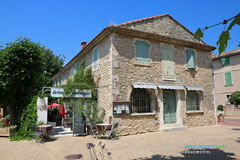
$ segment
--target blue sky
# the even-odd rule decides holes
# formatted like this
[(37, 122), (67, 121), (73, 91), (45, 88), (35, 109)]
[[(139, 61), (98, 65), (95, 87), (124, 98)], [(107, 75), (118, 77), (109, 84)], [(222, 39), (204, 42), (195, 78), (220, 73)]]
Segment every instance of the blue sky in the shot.
[[(66, 58), (65, 64), (72, 59), (80, 50), (82, 41), (90, 42), (102, 29), (109, 25), (111, 21), (118, 24), (133, 20), (159, 15), (167, 13), (181, 23), (191, 31), (194, 32), (200, 27), (202, 28), (208, 25), (216, 24), (237, 14), (240, 12), (240, 0), (204, 0), (200, 1), (186, 0), (169, 0), (165, 1), (161, 0), (89, 0), (82, 1), (78, 0), (1, 0), (0, 5), (0, 43), (3, 43), (15, 41), (17, 37), (27, 37), (31, 39), (35, 42), (39, 42), (43, 45), (53, 50), (55, 54), (64, 54)], [(215, 46), (219, 36), (224, 27), (221, 25), (203, 32), (206, 34), (203, 39), (207, 44)], [(230, 37), (233, 39), (229, 42), (227, 50), (238, 48), (238, 43), (240, 40), (240, 27), (237, 26), (232, 29)], [(218, 53), (216, 49), (213, 53)]]

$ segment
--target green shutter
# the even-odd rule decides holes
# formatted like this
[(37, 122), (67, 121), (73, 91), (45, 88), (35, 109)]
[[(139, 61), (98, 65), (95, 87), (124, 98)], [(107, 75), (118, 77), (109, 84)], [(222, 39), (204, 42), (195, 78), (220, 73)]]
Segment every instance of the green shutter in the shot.
[(226, 60), (224, 66), (226, 66), (230, 65), (230, 57), (226, 57)]
[(163, 68), (164, 78), (170, 79), (174, 79), (175, 77), (174, 63), (173, 50), (171, 46), (165, 45), (163, 47)]
[(187, 68), (195, 68), (195, 55), (193, 50), (191, 50), (187, 49), (186, 52), (187, 66)]
[(136, 58), (137, 62), (144, 63), (150, 63), (149, 52), (149, 46), (147, 42), (140, 41), (136, 41)]
[(231, 72), (226, 72), (225, 75), (225, 85), (232, 85), (232, 81)]
[(97, 69), (98, 63), (98, 57), (99, 59), (98, 55), (99, 57), (98, 52), (98, 48), (96, 48), (93, 52), (92, 66), (92, 69), (95, 70)]

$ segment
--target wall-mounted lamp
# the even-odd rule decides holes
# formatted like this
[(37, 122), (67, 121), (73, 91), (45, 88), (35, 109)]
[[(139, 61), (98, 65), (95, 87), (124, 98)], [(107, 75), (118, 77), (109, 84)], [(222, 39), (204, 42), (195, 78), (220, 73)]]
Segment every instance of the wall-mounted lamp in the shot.
[(226, 58), (221, 58), (221, 62), (222, 66), (224, 66), (226, 61)]

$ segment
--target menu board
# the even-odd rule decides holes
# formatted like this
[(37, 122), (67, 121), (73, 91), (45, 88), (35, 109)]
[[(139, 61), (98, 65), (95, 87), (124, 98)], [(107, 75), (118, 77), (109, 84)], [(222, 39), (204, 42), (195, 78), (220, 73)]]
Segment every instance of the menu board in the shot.
[(131, 111), (130, 106), (131, 108), (131, 102), (125, 101), (127, 102), (123, 101), (125, 102), (113, 102), (113, 114), (130, 114), (130, 109)]
[(86, 133), (86, 118), (83, 116), (74, 116), (73, 132), (73, 134), (80, 135), (85, 135)]

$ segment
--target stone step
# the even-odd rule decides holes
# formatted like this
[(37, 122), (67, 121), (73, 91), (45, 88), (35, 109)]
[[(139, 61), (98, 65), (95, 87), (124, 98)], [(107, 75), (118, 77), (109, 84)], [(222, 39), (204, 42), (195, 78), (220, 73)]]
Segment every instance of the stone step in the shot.
[(159, 130), (166, 132), (180, 130), (186, 129), (189, 127), (185, 126), (167, 126)]
[(56, 126), (58, 127), (54, 127), (54, 132), (52, 134), (53, 137), (68, 136), (72, 136), (73, 132), (72, 133), (71, 128), (65, 128), (62, 126)]

